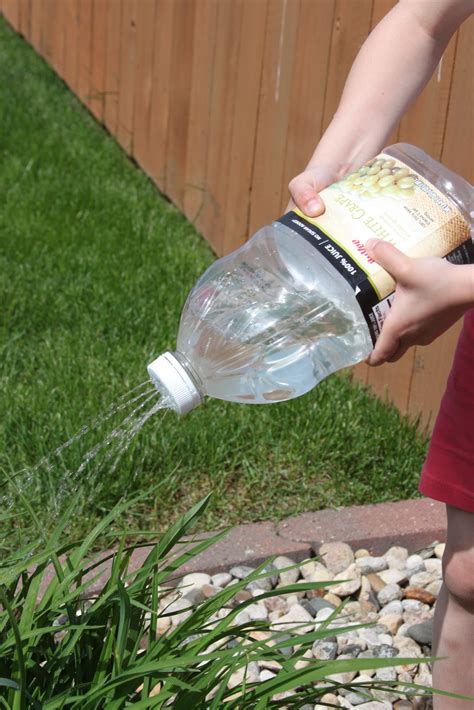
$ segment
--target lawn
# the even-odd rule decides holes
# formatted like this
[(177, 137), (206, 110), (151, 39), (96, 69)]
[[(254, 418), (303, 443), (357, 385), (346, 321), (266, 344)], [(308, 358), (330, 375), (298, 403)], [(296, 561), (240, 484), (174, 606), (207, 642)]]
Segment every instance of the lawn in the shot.
[[(71, 445), (67, 456), (37, 469), (28, 477), (25, 472), (128, 390), (146, 379), (146, 364), (164, 350), (174, 347), (181, 308), (191, 286), (215, 256), (190, 223), (164, 198), (35, 53), (2, 23), (0, 27), (0, 188), (2, 196), (0, 210), (0, 347), (2, 355), (0, 382), (0, 476), (19, 474), (17, 481), (27, 480), (29, 501), (46, 527), (52, 516), (54, 497), (66, 472), (78, 469), (85, 448)], [(414, 496), (427, 441), (393, 408), (382, 403), (343, 374), (331, 377), (308, 395), (289, 403), (257, 407), (211, 401), (182, 420), (170, 413), (162, 420), (159, 413), (147, 423), (113, 473), (104, 464), (95, 476), (76, 477), (73, 490), (79, 508), (71, 526), (81, 534), (125, 493), (151, 492), (136, 514), (135, 526), (162, 528), (211, 490), (215, 492), (203, 523), (208, 527), (259, 519), (278, 519), (293, 513), (327, 507), (395, 500)], [(11, 508), (16, 528), (21, 531), (21, 519)], [(89, 436), (103, 437), (103, 426)]]

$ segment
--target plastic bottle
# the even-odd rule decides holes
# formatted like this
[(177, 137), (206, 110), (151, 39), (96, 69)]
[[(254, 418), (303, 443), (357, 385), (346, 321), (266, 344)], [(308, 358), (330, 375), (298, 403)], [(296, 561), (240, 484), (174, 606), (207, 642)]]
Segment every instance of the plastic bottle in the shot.
[(213, 263), (195, 285), (188, 298), (182, 314), (176, 352), (163, 354), (148, 366), (148, 373), (159, 389), (168, 396), (174, 409), (182, 415), (200, 404), (206, 396), (242, 403), (261, 404), (288, 400), (304, 394), (332, 372), (359, 362), (369, 355), (393, 299), (394, 283), (390, 276), (370, 259), (363, 248), (367, 239), (374, 236), (390, 241), (410, 256), (439, 255), (457, 263), (474, 263), (472, 236), (474, 202), (472, 186), (413, 146), (399, 143), (384, 150), (378, 157), (320, 193), (327, 208), (324, 215), (311, 220), (295, 210), (257, 232), (244, 246)]

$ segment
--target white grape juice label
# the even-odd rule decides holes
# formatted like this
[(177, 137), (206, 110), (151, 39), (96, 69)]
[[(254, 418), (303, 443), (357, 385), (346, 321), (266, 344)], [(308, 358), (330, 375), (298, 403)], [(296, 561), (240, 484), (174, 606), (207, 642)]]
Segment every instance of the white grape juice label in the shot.
[(320, 192), (326, 208), (325, 213), (315, 218), (308, 217), (296, 209), (284, 215), (279, 221), (296, 232), (314, 246), (352, 287), (368, 325), (374, 344), (393, 300), (395, 284), (390, 275), (370, 258), (365, 248), (367, 240), (374, 237), (390, 242), (410, 257), (435, 256), (444, 257), (454, 263), (474, 263), (474, 246), (470, 237), (469, 226), (455, 203), (414, 170), (390, 155), (382, 153), (355, 172), (347, 176)]

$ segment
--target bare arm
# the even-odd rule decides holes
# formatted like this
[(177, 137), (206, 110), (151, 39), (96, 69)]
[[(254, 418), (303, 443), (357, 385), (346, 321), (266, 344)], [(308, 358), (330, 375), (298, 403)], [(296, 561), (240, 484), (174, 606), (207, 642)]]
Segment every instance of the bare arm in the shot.
[(316, 148), (305, 171), (290, 182), (290, 192), (296, 205), (310, 216), (315, 216), (325, 209), (317, 192), (338, 178), (356, 168), (379, 152), (393, 128), (427, 83), (435, 69), (451, 37), (459, 26), (474, 10), (474, 0), (399, 0), (398, 4), (389, 12), (375, 28), (364, 43), (349, 73), (338, 108), (329, 126)]
[[(380, 151), (392, 129), (429, 80), (451, 37), (459, 26), (474, 10), (474, 0), (400, 0), (397, 4), (376, 27), (362, 47), (349, 74), (339, 106), (333, 119), (318, 145), (305, 171), (290, 182), (290, 191), (295, 204), (309, 216), (318, 216), (325, 208), (317, 192), (336, 179), (358, 167)], [(465, 311), (474, 306), (474, 265), (456, 266), (437, 258), (410, 259), (390, 244), (374, 240), (365, 245), (372, 258), (391, 274), (396, 282), (396, 294), (393, 306), (387, 317), (375, 347), (368, 360), (371, 366), (398, 360), (411, 345), (430, 343), (463, 315)]]

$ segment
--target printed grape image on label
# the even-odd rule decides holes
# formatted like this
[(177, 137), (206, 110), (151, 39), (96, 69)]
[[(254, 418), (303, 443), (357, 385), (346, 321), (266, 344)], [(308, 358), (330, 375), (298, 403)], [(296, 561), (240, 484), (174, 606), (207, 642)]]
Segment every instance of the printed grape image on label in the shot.
[(297, 209), (283, 216), (279, 221), (291, 228), (313, 245), (351, 285), (365, 317), (374, 344), (378, 336), (385, 317), (392, 303), (395, 284), (391, 276), (371, 259), (364, 246), (369, 238), (378, 238), (389, 242), (411, 257), (435, 256), (444, 257), (456, 263), (469, 263), (474, 261), (474, 250), (468, 225), (456, 204), (422, 176), (397, 158), (383, 153), (355, 171), (320, 192), (327, 210), (316, 218), (309, 218)]

